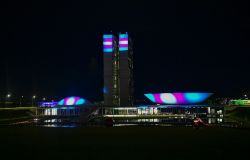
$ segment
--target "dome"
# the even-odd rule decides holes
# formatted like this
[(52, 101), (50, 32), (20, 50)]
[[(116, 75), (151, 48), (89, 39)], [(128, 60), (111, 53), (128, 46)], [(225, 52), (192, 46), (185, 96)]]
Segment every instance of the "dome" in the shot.
[(86, 99), (80, 97), (74, 96), (69, 96), (71, 97), (67, 97), (59, 101), (58, 104), (59, 106), (63, 106), (67, 105), (65, 106), (81, 105), (85, 105), (89, 103)]
[(196, 92), (185, 92), (183, 93), (152, 93), (144, 94), (150, 101), (155, 103), (162, 104), (195, 104), (200, 103), (204, 101), (214, 93)]

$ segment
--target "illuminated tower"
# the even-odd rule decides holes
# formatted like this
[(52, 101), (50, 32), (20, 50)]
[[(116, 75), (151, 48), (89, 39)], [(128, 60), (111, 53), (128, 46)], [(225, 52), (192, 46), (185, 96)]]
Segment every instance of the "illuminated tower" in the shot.
[(104, 105), (109, 106), (133, 106), (133, 60), (132, 43), (127, 33), (125, 34), (119, 34), (119, 45), (117, 38), (111, 34), (107, 34), (103, 35), (103, 47), (104, 67), (104, 86), (103, 90), (104, 94)]
[(107, 35), (103, 35), (103, 49), (104, 69), (104, 86), (103, 90), (104, 96), (104, 105), (109, 106), (118, 106), (120, 105), (119, 98), (119, 72), (118, 74), (119, 68), (119, 53), (117, 39), (114, 35), (110, 34), (105, 34)]
[(119, 36), (119, 66), (120, 86), (120, 106), (133, 106), (133, 99), (134, 101), (133, 94), (134, 90), (133, 85), (133, 58), (132, 41), (128, 34), (127, 33), (123, 34), (120, 33)]

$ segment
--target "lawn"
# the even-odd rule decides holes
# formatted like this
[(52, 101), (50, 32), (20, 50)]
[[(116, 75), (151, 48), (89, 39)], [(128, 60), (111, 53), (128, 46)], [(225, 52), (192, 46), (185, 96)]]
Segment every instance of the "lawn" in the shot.
[(242, 106), (244, 107), (238, 107), (232, 110), (227, 112), (226, 117), (230, 118), (239, 122), (243, 124), (244, 127), (250, 128), (250, 107), (246, 107)]
[(16, 108), (0, 108), (0, 124), (8, 124), (13, 122), (26, 120), (32, 118), (32, 117), (34, 113), (34, 108), (28, 107), (30, 108), (26, 107), (18, 107)]
[(109, 128), (103, 127), (81, 128), (53, 128), (31, 127), (0, 127), (0, 146), (1, 156), (8, 156), (8, 159), (12, 158), (13, 159), (25, 158), (32, 159), (74, 159), (118, 159), (116, 160), (125, 159), (129, 160), (132, 159), (201, 159), (240, 159), (244, 156), (249, 156), (250, 134), (250, 130), (223, 128), (202, 128), (197, 130), (192, 128), (141, 127), (119, 127)]

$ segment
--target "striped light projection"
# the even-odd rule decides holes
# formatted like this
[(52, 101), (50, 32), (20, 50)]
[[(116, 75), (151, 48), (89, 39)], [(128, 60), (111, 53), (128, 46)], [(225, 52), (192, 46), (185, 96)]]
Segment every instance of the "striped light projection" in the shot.
[(103, 52), (113, 52), (113, 35), (103, 35)]
[(144, 94), (149, 100), (155, 103), (162, 104), (193, 104), (200, 103), (204, 101), (213, 94), (211, 93), (204, 93), (192, 92), (188, 92), (186, 93), (159, 93), (151, 94), (153, 93), (145, 94)]
[(119, 34), (119, 51), (127, 51), (128, 49), (128, 34)]
[(87, 103), (85, 99), (79, 97), (71, 96), (72, 97), (67, 97), (58, 102), (58, 105), (70, 105), (68, 106), (73, 105), (82, 105), (86, 103)]

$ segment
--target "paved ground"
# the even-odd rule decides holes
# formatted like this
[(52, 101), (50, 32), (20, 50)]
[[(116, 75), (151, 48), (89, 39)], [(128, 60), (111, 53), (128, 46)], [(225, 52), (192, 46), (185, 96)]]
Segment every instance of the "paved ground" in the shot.
[(101, 160), (106, 159), (117, 159), (115, 160), (125, 159), (129, 160), (134, 159), (150, 159), (154, 160), (161, 159), (221, 159), (242, 159), (245, 155), (249, 157), (244, 159), (249, 159), (250, 143), (250, 130), (223, 128), (202, 128), (197, 130), (192, 128), (177, 128), (155, 127), (127, 127), (107, 128), (103, 127), (89, 128), (49, 128), (27, 127), (0, 127), (0, 143), (1, 159), (48, 159), (97, 159)]

